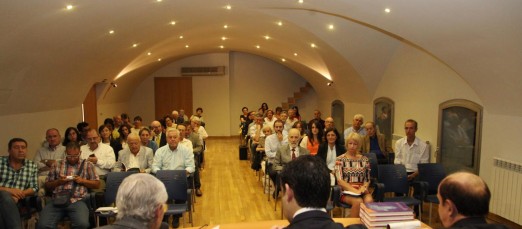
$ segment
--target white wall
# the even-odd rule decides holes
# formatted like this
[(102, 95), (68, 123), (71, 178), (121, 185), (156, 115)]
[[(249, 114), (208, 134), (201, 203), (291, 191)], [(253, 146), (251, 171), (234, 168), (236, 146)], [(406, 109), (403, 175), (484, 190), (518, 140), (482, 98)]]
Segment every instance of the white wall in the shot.
[(45, 133), (48, 128), (57, 128), (62, 136), (63, 138), (65, 129), (71, 126), (76, 127), (77, 123), (82, 121), (81, 104), (77, 107), (68, 109), (30, 113), (2, 116), (0, 118), (0, 122), (4, 131), (0, 131), (0, 155), (7, 155), (7, 149), (8, 141), (13, 138), (18, 137), (25, 139), (28, 143), (28, 148), (27, 159), (33, 159), (36, 151), (45, 140)]

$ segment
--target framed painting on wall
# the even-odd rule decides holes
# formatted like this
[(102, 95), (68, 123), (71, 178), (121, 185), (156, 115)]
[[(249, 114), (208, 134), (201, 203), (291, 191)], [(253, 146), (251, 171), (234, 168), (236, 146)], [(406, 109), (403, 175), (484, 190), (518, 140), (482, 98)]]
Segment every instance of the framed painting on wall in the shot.
[(374, 121), (376, 125), (377, 131), (385, 135), (386, 139), (390, 140), (393, 138), (392, 133), (393, 135), (394, 119), (394, 102), (388, 98), (382, 97), (374, 100)]

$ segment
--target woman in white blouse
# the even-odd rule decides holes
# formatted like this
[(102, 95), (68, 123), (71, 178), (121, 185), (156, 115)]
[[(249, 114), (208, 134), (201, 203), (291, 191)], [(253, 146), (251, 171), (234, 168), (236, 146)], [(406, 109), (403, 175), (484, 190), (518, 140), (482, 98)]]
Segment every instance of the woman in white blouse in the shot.
[(336, 158), (346, 152), (346, 148), (345, 147), (338, 131), (334, 128), (329, 128), (325, 131), (326, 141), (320, 144), (318, 151), (317, 156), (321, 157), (326, 163), (330, 171), (333, 171), (335, 166)]

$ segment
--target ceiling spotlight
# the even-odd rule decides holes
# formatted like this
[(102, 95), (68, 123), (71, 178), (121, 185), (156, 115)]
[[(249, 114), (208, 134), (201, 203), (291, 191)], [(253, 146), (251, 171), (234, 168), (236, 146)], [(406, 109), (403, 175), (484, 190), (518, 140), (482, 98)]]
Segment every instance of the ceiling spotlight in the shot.
[(231, 8), (231, 5), (227, 5), (224, 7), (228, 10), (231, 10), (232, 6)]
[(229, 26), (225, 24), (223, 27), (223, 28), (227, 29), (228, 27)]
[(135, 43), (131, 46), (134, 48), (138, 46), (138, 45), (139, 44)]
[(223, 37), (221, 38), (223, 41), (227, 39), (226, 37)]
[(282, 63), (283, 62), (286, 62), (286, 59), (285, 58), (281, 58)]
[(222, 45), (218, 46), (222, 49), (224, 49), (224, 46)]
[(184, 38), (182, 34), (181, 36), (180, 34), (179, 39), (183, 39)]
[(258, 49), (260, 49), (260, 45), (258, 45), (254, 46)]
[(177, 23), (175, 21), (171, 21), (170, 23), (171, 25), (175, 25)]
[(331, 86), (333, 83), (333, 81), (331, 81), (327, 83), (327, 86)]
[(267, 35), (263, 37), (267, 40), (270, 39), (270, 36)]
[(73, 9), (73, 5), (67, 5), (66, 8), (66, 10), (72, 10)]
[(333, 30), (334, 29), (334, 25), (332, 24), (331, 23), (328, 27), (328, 29)]
[(302, 4), (303, 2), (304, 4), (304, 0), (298, 0), (298, 3)]
[(162, 59), (160, 58), (158, 58), (157, 61), (162, 61)]
[(150, 55), (153, 53), (149, 52), (146, 54), (150, 56)]
[(189, 48), (189, 45), (185, 45), (185, 48)]
[(110, 34), (114, 34), (116, 32), (114, 30), (110, 30), (109, 33)]
[(316, 48), (316, 45), (313, 43), (312, 42), (310, 46), (313, 48)]
[(162, 0), (155, 0), (158, 2), (162, 2)]
[(391, 11), (391, 9), (390, 8), (386, 8), (384, 11), (387, 13), (390, 13)]
[(115, 88), (118, 87), (117, 83), (115, 82), (111, 82), (110, 85)]
[(292, 55), (296, 56), (299, 54), (295, 53)]
[(282, 26), (283, 25), (282, 21), (280, 21), (276, 24), (279, 26)]

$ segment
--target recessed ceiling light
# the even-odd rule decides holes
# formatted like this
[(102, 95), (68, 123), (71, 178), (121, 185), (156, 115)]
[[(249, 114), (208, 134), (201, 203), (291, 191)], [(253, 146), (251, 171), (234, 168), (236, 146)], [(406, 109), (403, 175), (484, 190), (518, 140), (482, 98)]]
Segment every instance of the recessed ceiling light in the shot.
[(134, 48), (138, 46), (138, 45), (139, 44), (135, 43), (131, 46)]
[(183, 39), (184, 38), (182, 34), (181, 36), (180, 34), (179, 39)]
[(285, 58), (281, 58), (281, 61), (284, 62), (287, 60)]
[(222, 49), (224, 49), (224, 46), (222, 45), (218, 46)]
[(260, 45), (256, 45), (256, 48), (259, 49), (260, 49)]
[(304, 4), (304, 0), (298, 0), (298, 3), (302, 4), (303, 2)]
[(109, 33), (110, 34), (114, 34), (116, 32), (114, 30), (110, 30)]
[(66, 8), (66, 10), (72, 10), (74, 8), (73, 5), (67, 5)]
[(333, 24), (329, 24), (331, 25), (328, 25), (328, 29), (333, 30), (334, 29), (334, 25)]
[(226, 37), (221, 37), (221, 41), (222, 39), (223, 41), (227, 39)]
[(162, 61), (162, 59), (160, 58), (158, 58), (157, 61)]
[(227, 5), (224, 7), (228, 10), (231, 10), (232, 6), (231, 5)]
[(228, 27), (229, 26), (225, 24), (223, 27), (223, 28), (227, 29)]
[(149, 52), (146, 54), (150, 56), (150, 55), (153, 53)]
[(171, 25), (175, 25), (177, 23), (175, 21), (171, 21), (170, 23)]
[(189, 48), (189, 45), (185, 45), (185, 48)]
[(316, 48), (316, 45), (313, 43), (312, 42), (310, 46), (313, 48)]
[(267, 40), (270, 39), (270, 36), (266, 35), (263, 37)]
[(298, 56), (298, 54), (296, 53), (292, 54), (295, 56)]
[(282, 21), (281, 21), (277, 22), (278, 27), (279, 26), (282, 26), (283, 25)]
[(383, 10), (387, 13), (390, 13), (391, 11), (391, 9), (389, 8), (385, 8), (385, 10)]
[(162, 2), (162, 0), (155, 0), (158, 2)]

